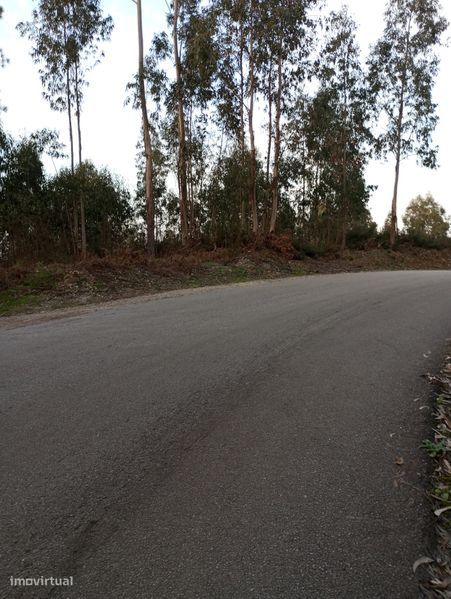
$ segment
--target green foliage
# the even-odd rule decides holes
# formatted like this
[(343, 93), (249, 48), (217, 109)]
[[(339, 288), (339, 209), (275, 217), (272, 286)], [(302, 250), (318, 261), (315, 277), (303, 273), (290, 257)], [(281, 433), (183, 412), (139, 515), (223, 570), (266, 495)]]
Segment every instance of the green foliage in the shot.
[(348, 234), (348, 244), (350, 248), (361, 249), (366, 249), (369, 242), (377, 240), (377, 224), (374, 222), (368, 209), (365, 207), (360, 214), (356, 215), (352, 220), (350, 224), (350, 228)]
[(14, 290), (5, 290), (0, 292), (0, 316), (9, 316), (24, 309), (33, 307), (38, 301), (38, 296), (32, 293), (18, 293)]
[(86, 225), (86, 231), (88, 243), (88, 251), (99, 254), (110, 252), (125, 241), (132, 216), (129, 193), (122, 182), (106, 169), (97, 169), (90, 162), (84, 162), (76, 168), (74, 174), (68, 169), (63, 170), (48, 182), (47, 195), (54, 212), (55, 217), (59, 220), (59, 230), (65, 232), (64, 241), (66, 246), (70, 239), (75, 244), (77, 236), (73, 230), (71, 215), (82, 193), (85, 203)]
[(440, 15), (440, 5), (438, 0), (391, 0), (387, 3), (384, 34), (374, 47), (369, 60), (369, 73), (368, 78), (369, 88), (377, 115), (382, 115), (384, 123), (384, 130), (377, 138), (376, 149), (378, 155), (385, 156), (389, 153), (396, 154), (399, 150), (401, 157), (415, 153), (424, 166), (436, 167), (437, 148), (432, 145), (432, 133), (437, 124), (436, 107), (432, 97), (434, 82), (438, 70), (439, 60), (435, 51), (448, 24), (445, 18)]
[[(2, 67), (5, 65), (6, 59), (3, 52), (1, 48), (0, 49), (0, 67)], [(4, 7), (0, 6), (0, 20), (3, 16), (3, 8)]]
[[(321, 89), (312, 100), (301, 100), (294, 108), (291, 114), (287, 144), (287, 159), (282, 170), (284, 174), (282, 184), (289, 195), (297, 197), (298, 219), (303, 239), (318, 246), (329, 247), (339, 244), (342, 240), (344, 224), (347, 236), (352, 226), (367, 214), (367, 205), (370, 188), (365, 182), (364, 171), (366, 165), (365, 134), (361, 131), (349, 120), (345, 123), (342, 110), (331, 90)], [(345, 134), (347, 151), (345, 155), (343, 141)]]
[(38, 5), (33, 11), (31, 21), (18, 23), (17, 28), (22, 36), (27, 36), (33, 43), (31, 54), (33, 61), (39, 65), (39, 72), (43, 88), (43, 95), (53, 110), (68, 112), (71, 162), (72, 171), (74, 168), (74, 149), (72, 116), (74, 112), (77, 119), (79, 163), (82, 161), (81, 114), (83, 99), (83, 90), (87, 84), (87, 72), (97, 64), (102, 55), (99, 50), (99, 43), (110, 38), (113, 26), (112, 17), (103, 17), (99, 0), (39, 0)]
[(368, 62), (368, 85), (374, 111), (374, 117), (378, 130), (374, 145), (376, 156), (383, 157), (393, 155), (395, 162), (395, 181), (392, 202), (389, 233), (390, 237), (390, 247), (394, 246), (398, 232), (397, 203), (401, 160), (411, 154), (416, 154), (418, 161), (425, 167), (436, 168), (438, 148), (432, 145), (432, 134), (437, 124), (436, 105), (433, 101), (432, 94), (439, 63), (436, 47), (440, 45), (442, 36), (448, 26), (446, 19), (440, 14), (441, 8), (438, 0), (389, 0), (385, 14), (385, 26), (384, 33), (373, 49)]
[(445, 440), (441, 440), (438, 442), (434, 442), (430, 440), (424, 440), (421, 445), (422, 448), (425, 449), (429, 456), (433, 458), (440, 456), (447, 451), (447, 445)]
[(363, 71), (360, 62), (360, 52), (355, 39), (356, 26), (345, 9), (331, 14), (327, 21), (327, 34), (315, 65), (319, 86), (317, 93), (311, 98), (299, 92), (288, 112), (287, 133), (282, 167), (281, 184), (296, 211), (297, 235), (306, 244), (321, 248), (346, 245), (350, 231), (354, 227), (352, 243), (358, 243), (371, 230), (359, 231), (357, 223), (366, 212), (370, 189), (365, 180), (365, 170), (369, 154), (371, 137), (368, 127), (368, 109)]
[(405, 233), (410, 237), (418, 241), (442, 242), (446, 240), (450, 225), (449, 220), (443, 207), (434, 200), (431, 194), (428, 194), (424, 197), (418, 196), (409, 204), (403, 217), (404, 229)]
[(45, 183), (45, 176), (40, 154), (36, 143), (30, 139), (22, 139), (15, 142), (8, 136), (4, 134), (2, 147), (0, 167), (0, 258), (11, 256), (20, 255), (32, 248), (36, 249), (42, 244), (42, 226), (44, 218), (45, 204), (43, 191)]
[(17, 27), (22, 36), (28, 36), (33, 43), (32, 59), (40, 65), (40, 74), (44, 89), (44, 95), (54, 110), (66, 110), (68, 101), (75, 101), (74, 86), (84, 86), (83, 72), (98, 61), (98, 44), (109, 37), (113, 26), (111, 17), (103, 18), (99, 0), (39, 0), (38, 6), (32, 11), (32, 21), (19, 23)]
[(239, 149), (235, 149), (230, 155), (223, 158), (216, 165), (209, 184), (205, 190), (205, 200), (207, 207), (205, 218), (204, 236), (208, 239), (213, 239), (217, 245), (234, 245), (240, 240), (241, 230), (240, 216), (244, 185), (242, 156)]
[[(260, 243), (268, 232), (288, 231), (305, 254), (341, 247), (365, 248), (377, 233), (367, 207), (372, 188), (364, 178), (369, 158), (394, 153), (399, 159), (414, 151), (424, 165), (435, 166), (436, 153), (431, 136), (437, 121), (432, 89), (439, 63), (435, 51), (447, 26), (437, 0), (388, 0), (384, 33), (371, 52), (365, 75), (356, 35), (357, 27), (346, 7), (319, 19), (316, 13), (323, 4), (317, 0), (302, 0), (298, 2), (241, 0), (179, 0), (168, 4), (167, 29), (155, 35), (143, 63), (152, 150), (152, 185), (156, 241), (170, 247), (178, 241), (205, 242), (210, 246), (231, 246), (253, 240)], [(143, 245), (146, 231), (153, 228), (146, 219), (144, 144), (138, 144), (136, 190), (133, 209), (123, 184), (108, 172), (82, 161), (80, 119), (88, 71), (101, 59), (100, 43), (111, 36), (112, 20), (102, 14), (100, 0), (38, 0), (29, 22), (18, 24), (19, 32), (32, 40), (32, 57), (39, 66), (45, 96), (53, 109), (67, 111), (69, 119), (71, 166), (49, 179), (42, 168), (42, 153), (60, 157), (63, 151), (54, 133), (48, 132), (15, 141), (0, 129), (0, 258), (10, 260), (22, 255), (44, 256), (46, 252), (64, 256), (85, 254), (85, 249), (101, 254), (124, 244)], [(406, 233), (418, 243), (436, 244), (445, 238), (449, 227), (441, 209), (419, 207), (407, 214)], [(72, 117), (76, 116), (79, 134), (79, 167), (75, 168)], [(137, 77), (128, 84), (128, 102), (139, 108)], [(174, 74), (167, 62), (175, 64)]]
[[(2, 48), (0, 48), (0, 68), (3, 68), (8, 61), (3, 52)], [(3, 8), (4, 7), (0, 6), (0, 19), (2, 18), (3, 14)], [(6, 110), (6, 109), (0, 102), (0, 112)]]
[(299, 253), (299, 256), (302, 258), (306, 257), (315, 259), (320, 258), (325, 254), (325, 248), (305, 241), (301, 239), (295, 239), (293, 244), (295, 248)]
[(47, 130), (34, 133), (30, 137), (14, 140), (0, 128), (0, 261), (11, 262), (22, 256), (42, 259), (50, 257), (62, 257), (77, 253), (78, 231), (74, 229), (74, 214), (78, 214), (78, 204), (81, 193), (85, 200), (88, 247), (91, 252), (100, 253), (111, 251), (123, 242), (126, 236), (132, 215), (129, 194), (123, 183), (105, 169), (97, 170), (91, 163), (82, 163), (73, 173), (66, 168), (52, 178), (47, 178), (43, 167), (42, 154), (60, 155), (61, 147), (55, 133)]

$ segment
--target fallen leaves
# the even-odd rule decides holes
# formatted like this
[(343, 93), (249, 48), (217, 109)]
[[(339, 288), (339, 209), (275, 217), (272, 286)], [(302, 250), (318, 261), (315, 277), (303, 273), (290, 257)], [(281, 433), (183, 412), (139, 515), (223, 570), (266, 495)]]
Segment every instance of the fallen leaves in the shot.
[(416, 561), (413, 566), (414, 573), (421, 565), (427, 565), (427, 575), (420, 583), (420, 587), (423, 592), (422, 596), (432, 599), (440, 598), (451, 599), (451, 462), (448, 458), (451, 451), (451, 354), (449, 354), (439, 374), (427, 374), (423, 376), (434, 386), (436, 393), (434, 412), (436, 424), (433, 430), (433, 438), (423, 441), (422, 446), (434, 461), (433, 488), (429, 494), (434, 502), (434, 513), (436, 517), (436, 531), (437, 545), (434, 552), (434, 559), (425, 556)]
[(423, 556), (415, 561), (413, 565), (413, 572), (416, 573), (416, 571), (421, 565), (430, 564), (434, 562), (435, 560), (429, 557), (425, 556)]

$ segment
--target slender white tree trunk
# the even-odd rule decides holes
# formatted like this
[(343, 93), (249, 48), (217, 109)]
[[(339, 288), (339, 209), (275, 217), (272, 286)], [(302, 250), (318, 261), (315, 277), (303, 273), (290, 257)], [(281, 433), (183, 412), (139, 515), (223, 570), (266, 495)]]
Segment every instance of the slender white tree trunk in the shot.
[(139, 60), (139, 68), (138, 72), (139, 86), (139, 94), (142, 117), (143, 135), (145, 154), (145, 183), (146, 205), (146, 219), (147, 237), (146, 248), (148, 253), (153, 257), (155, 256), (155, 218), (154, 201), (153, 178), (153, 160), (152, 141), (150, 131), (150, 127), (147, 110), (145, 87), (144, 59), (143, 38), (142, 13), (142, 5), (141, 0), (136, 0), (137, 8), (138, 30)]

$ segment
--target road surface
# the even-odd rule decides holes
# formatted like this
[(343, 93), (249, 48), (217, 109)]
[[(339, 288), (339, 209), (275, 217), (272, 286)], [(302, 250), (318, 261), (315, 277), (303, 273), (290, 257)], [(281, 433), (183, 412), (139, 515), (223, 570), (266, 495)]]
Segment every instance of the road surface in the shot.
[[(102, 599), (309, 599), (410, 598), (418, 595), (411, 564), (428, 550), (431, 521), (423, 490), (427, 482), (427, 464), (418, 447), (431, 430), (429, 388), (420, 374), (438, 369), (451, 328), (451, 271), (347, 274), (290, 279), (197, 290), (92, 310), (85, 314), (0, 331), (1, 577), (0, 597)], [(9, 577), (74, 576), (73, 588), (11, 588)]]

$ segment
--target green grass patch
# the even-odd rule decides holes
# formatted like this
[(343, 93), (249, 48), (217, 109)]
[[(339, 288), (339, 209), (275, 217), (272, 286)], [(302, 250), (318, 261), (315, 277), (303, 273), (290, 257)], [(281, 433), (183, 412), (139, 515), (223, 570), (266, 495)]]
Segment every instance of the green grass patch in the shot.
[(22, 284), (23, 286), (33, 290), (50, 290), (54, 288), (57, 282), (55, 274), (49, 271), (45, 270), (36, 270), (36, 271), (29, 273), (25, 278)]
[(40, 303), (43, 293), (51, 291), (55, 288), (58, 282), (58, 276), (54, 273), (44, 268), (38, 266), (37, 270), (27, 273), (21, 282), (15, 286), (0, 292), (0, 316), (8, 316), (28, 311), (35, 307)]
[(0, 316), (9, 316), (26, 310), (35, 306), (39, 303), (39, 295), (32, 293), (27, 293), (21, 294), (16, 290), (7, 290), (0, 292)]

